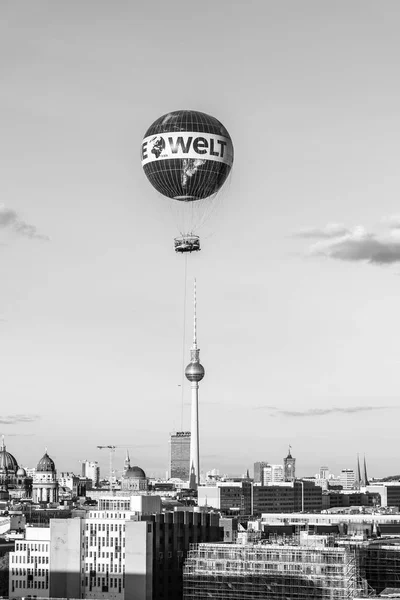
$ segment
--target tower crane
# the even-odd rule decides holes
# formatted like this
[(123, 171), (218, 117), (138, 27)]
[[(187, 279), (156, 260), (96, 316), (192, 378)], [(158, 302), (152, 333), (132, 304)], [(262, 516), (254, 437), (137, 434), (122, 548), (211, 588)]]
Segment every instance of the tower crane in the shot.
[(113, 457), (116, 449), (123, 448), (131, 448), (135, 446), (129, 445), (98, 445), (97, 448), (100, 449), (108, 449), (109, 451), (109, 456), (110, 478), (110, 489), (111, 495), (113, 492), (113, 485), (112, 481), (113, 475)]

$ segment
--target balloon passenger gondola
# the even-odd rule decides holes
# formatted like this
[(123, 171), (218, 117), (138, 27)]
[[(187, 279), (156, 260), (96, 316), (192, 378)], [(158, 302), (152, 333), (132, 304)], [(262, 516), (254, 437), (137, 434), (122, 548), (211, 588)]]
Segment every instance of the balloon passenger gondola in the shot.
[(200, 240), (199, 236), (193, 235), (183, 235), (174, 239), (175, 252), (179, 253), (194, 252), (200, 250)]
[(143, 170), (150, 183), (158, 192), (171, 201), (170, 206), (178, 218), (177, 229), (181, 235), (174, 240), (175, 251), (181, 253), (200, 251), (199, 237), (191, 234), (205, 223), (212, 210), (214, 199), (224, 184), (230, 173), (234, 158), (234, 150), (231, 137), (222, 123), (214, 117), (198, 111), (188, 110), (171, 111), (155, 120), (146, 132), (142, 141), (141, 155)]

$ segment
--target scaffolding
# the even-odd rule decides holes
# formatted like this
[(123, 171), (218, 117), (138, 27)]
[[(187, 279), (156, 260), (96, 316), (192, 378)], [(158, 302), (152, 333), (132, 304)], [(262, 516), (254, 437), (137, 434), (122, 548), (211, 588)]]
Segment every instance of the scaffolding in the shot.
[(280, 600), (305, 600), (311, 598), (317, 600), (351, 600), (355, 597), (363, 597), (365, 588), (360, 578), (355, 549), (346, 548), (316, 547), (294, 545), (260, 544), (249, 545), (213, 544), (203, 543), (191, 546), (184, 567), (184, 600), (199, 600), (211, 598), (221, 600), (250, 600), (257, 599)]
[(378, 540), (362, 544), (357, 549), (359, 559), (360, 571), (363, 577), (368, 581), (368, 585), (373, 589), (376, 594), (380, 594), (385, 588), (394, 588), (400, 590), (400, 539), (395, 539), (391, 541), (387, 540)]

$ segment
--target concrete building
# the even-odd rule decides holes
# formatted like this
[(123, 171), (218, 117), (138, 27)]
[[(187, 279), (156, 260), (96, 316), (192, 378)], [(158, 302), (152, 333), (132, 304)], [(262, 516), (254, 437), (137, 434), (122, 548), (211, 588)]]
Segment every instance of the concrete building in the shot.
[(198, 489), (198, 507), (211, 507), (220, 511), (226, 515), (252, 515), (252, 483), (248, 481), (217, 481), (215, 485), (201, 486)]
[(399, 482), (378, 482), (375, 484), (366, 486), (360, 489), (363, 491), (380, 495), (381, 501), (380, 505), (383, 507), (395, 507), (400, 511), (400, 486)]
[(328, 479), (330, 474), (329, 469), (329, 467), (325, 466), (321, 466), (319, 472), (319, 479), (327, 480)]
[(191, 433), (186, 431), (180, 431), (170, 434), (170, 464), (169, 477), (181, 479), (183, 481), (189, 481), (190, 473), (190, 455)]
[(177, 511), (164, 513), (152, 516), (142, 516), (147, 522), (151, 521), (153, 528), (153, 563), (152, 591), (154, 600), (179, 600), (183, 594), (183, 568), (190, 546), (202, 542), (218, 542), (223, 540), (223, 531), (219, 523), (219, 516), (215, 513), (202, 512), (197, 510), (191, 511)]
[(182, 574), (183, 564), (191, 543), (221, 541), (223, 532), (219, 525), (219, 514), (190, 510), (153, 514), (144, 514), (153, 502), (161, 500), (157, 497), (145, 496), (134, 496), (130, 500), (134, 502), (140, 500), (144, 511), (140, 513), (127, 509), (127, 498), (104, 497), (100, 502), (101, 509), (88, 512), (86, 518), (52, 519), (49, 527), (27, 527), (26, 540), (17, 543), (15, 552), (10, 555), (11, 564), (9, 596), (16, 599), (31, 596), (57, 598), (85, 598), (101, 600), (149, 600), (156, 599), (175, 600), (182, 596)]
[(282, 465), (268, 465), (262, 468), (262, 485), (265, 485), (269, 483), (282, 482), (284, 479), (284, 469)]
[(354, 489), (355, 485), (356, 478), (355, 477), (355, 473), (353, 469), (342, 469), (340, 475), (340, 482), (344, 490), (349, 490)]
[(154, 514), (162, 512), (162, 503), (160, 495), (139, 494), (141, 495), (121, 496), (109, 496), (105, 495), (98, 498), (98, 510), (111, 512), (114, 511), (118, 512), (125, 511), (142, 514)]
[(268, 462), (264, 461), (259, 461), (261, 462), (255, 462), (254, 465), (254, 471), (253, 473), (254, 475), (253, 480), (254, 478), (254, 483), (262, 483), (262, 470), (263, 468), (268, 466)]
[(263, 513), (261, 516), (261, 523), (266, 524), (293, 525), (301, 527), (308, 527), (311, 525), (338, 525), (342, 523), (347, 524), (352, 523), (378, 526), (391, 524), (396, 525), (400, 525), (400, 513), (396, 514), (382, 514), (374, 512), (369, 513), (347, 514), (342, 512), (338, 513), (331, 512), (329, 513), (308, 513), (296, 512), (289, 514), (283, 513)]
[(320, 511), (322, 507), (322, 489), (311, 482), (299, 480), (289, 482), (284, 482), (260, 486), (254, 485), (252, 492), (252, 515), (259, 515), (264, 512), (275, 512), (279, 513), (286, 512), (288, 513), (300, 510), (311, 511)]
[(355, 550), (347, 548), (333, 548), (321, 545), (312, 547), (299, 545), (257, 544), (207, 544), (201, 543), (191, 549), (184, 570), (184, 600), (196, 600), (206, 598), (217, 598), (221, 600), (266, 599), (271, 600), (316, 598), (335, 600), (347, 600), (362, 592)]
[(357, 507), (355, 506), (364, 507), (381, 506), (381, 498), (379, 493), (363, 492), (359, 490), (331, 490), (329, 491), (323, 491), (322, 498), (322, 510), (334, 508)]
[(82, 462), (82, 477), (87, 478), (92, 480), (92, 487), (96, 488), (99, 486), (100, 478), (100, 469), (97, 461), (88, 461), (86, 460)]
[(59, 487), (59, 492), (63, 488), (70, 491), (73, 496), (86, 496), (86, 491), (91, 489), (92, 484), (92, 480), (89, 478), (77, 477), (74, 473), (68, 472), (62, 472), (57, 475), (57, 480)]
[(50, 595), (49, 577), (50, 539), (50, 529), (46, 527), (26, 527), (25, 539), (16, 541), (14, 552), (10, 552), (9, 559), (9, 598), (15, 598), (33, 597), (48, 598)]

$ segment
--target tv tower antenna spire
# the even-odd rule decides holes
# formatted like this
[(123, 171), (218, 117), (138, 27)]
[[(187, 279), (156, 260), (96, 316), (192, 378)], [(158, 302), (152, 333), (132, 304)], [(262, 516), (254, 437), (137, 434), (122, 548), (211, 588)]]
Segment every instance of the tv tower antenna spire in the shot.
[(199, 383), (203, 378), (205, 374), (204, 368), (201, 364), (199, 355), (200, 351), (197, 345), (197, 298), (196, 279), (194, 282), (194, 319), (193, 344), (190, 353), (191, 356), (189, 365), (185, 368), (185, 376), (191, 383), (191, 430), (190, 453), (190, 480), (189, 484), (191, 489), (196, 489), (200, 482), (199, 436), (198, 392), (199, 388)]

